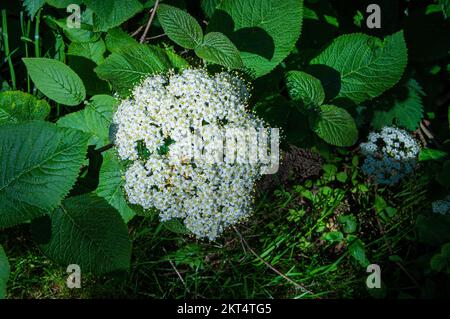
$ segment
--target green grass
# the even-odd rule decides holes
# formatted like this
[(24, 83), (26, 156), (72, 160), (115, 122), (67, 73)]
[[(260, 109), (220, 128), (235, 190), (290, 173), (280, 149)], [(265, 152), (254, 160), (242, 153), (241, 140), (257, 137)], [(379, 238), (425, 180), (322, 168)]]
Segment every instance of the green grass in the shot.
[[(54, 264), (42, 255), (37, 247), (30, 239), (28, 226), (21, 226), (8, 236), (5, 245), (12, 268), (8, 293), (10, 298), (348, 298), (371, 296), (365, 287), (366, 269), (350, 254), (346, 240), (331, 242), (324, 239), (326, 233), (344, 230), (339, 220), (340, 215), (352, 215), (356, 217), (357, 229), (352, 235), (361, 239), (365, 245), (365, 253), (369, 262), (379, 264), (383, 270), (383, 281), (388, 288), (380, 294), (396, 296), (401, 292), (405, 295), (416, 295), (420, 290), (415, 286), (416, 278), (405, 269), (417, 254), (414, 244), (414, 222), (417, 212), (426, 209), (426, 180), (414, 179), (393, 190), (380, 190), (365, 184), (350, 159), (345, 157), (335, 162), (336, 171), (326, 171), (320, 179), (307, 181), (285, 189), (280, 188), (259, 194), (256, 203), (257, 210), (250, 219), (237, 226), (237, 232), (231, 228), (216, 242), (200, 241), (180, 230), (178, 234), (159, 222), (156, 215), (134, 218), (129, 227), (133, 245), (132, 265), (129, 274), (100, 277), (82, 273), (82, 289), (69, 290), (65, 284), (67, 276), (64, 268)], [(375, 193), (382, 194), (388, 204), (398, 208), (395, 217), (382, 219), (374, 208)], [(345, 172), (349, 177), (345, 181), (336, 179), (338, 172)], [(299, 286), (306, 288), (310, 293), (304, 292)]]

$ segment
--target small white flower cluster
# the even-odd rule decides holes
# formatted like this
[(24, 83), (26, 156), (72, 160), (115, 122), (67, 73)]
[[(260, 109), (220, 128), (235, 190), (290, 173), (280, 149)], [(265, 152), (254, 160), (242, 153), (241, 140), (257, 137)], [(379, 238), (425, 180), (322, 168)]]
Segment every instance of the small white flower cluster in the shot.
[[(263, 129), (265, 123), (246, 110), (246, 105), (249, 95), (247, 88), (242, 80), (225, 72), (211, 76), (204, 69), (187, 69), (178, 74), (171, 72), (165, 75), (154, 75), (147, 78), (139, 85), (135, 87), (130, 98), (122, 101), (112, 121), (117, 125), (115, 143), (120, 159), (130, 162), (125, 174), (125, 190), (130, 203), (140, 205), (145, 209), (156, 208), (160, 213), (160, 219), (164, 221), (174, 218), (183, 218), (186, 227), (198, 237), (213, 240), (228, 226), (236, 223), (250, 214), (253, 201), (253, 185), (260, 176), (261, 163), (238, 163), (227, 161), (191, 161), (190, 154), (181, 155), (185, 149), (195, 148), (197, 144), (187, 137), (191, 132), (202, 138), (211, 149), (215, 148), (214, 137), (218, 134), (217, 130), (225, 131), (240, 128)], [(205, 149), (195, 149), (201, 153)]]
[(432, 204), (432, 209), (433, 213), (445, 215), (446, 214), (450, 211), (450, 196), (447, 196), (445, 199), (441, 200), (434, 201)]
[(405, 131), (394, 127), (384, 127), (380, 133), (371, 132), (368, 137), (368, 143), (361, 143), (361, 151), (366, 157), (361, 169), (366, 175), (374, 177), (376, 181), (380, 184), (392, 185), (397, 183), (405, 176), (411, 173), (414, 169), (420, 148), (419, 144)]

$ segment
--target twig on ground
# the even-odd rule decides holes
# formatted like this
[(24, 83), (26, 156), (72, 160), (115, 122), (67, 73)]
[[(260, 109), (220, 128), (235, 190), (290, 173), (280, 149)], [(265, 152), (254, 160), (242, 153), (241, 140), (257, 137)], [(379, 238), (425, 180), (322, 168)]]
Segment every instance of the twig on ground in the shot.
[[(187, 287), (185, 282), (182, 276), (170, 258), (168, 258), (168, 260), (170, 264), (175, 271), (177, 275), (187, 290), (190, 290)], [(165, 248), (163, 246), (163, 249), (165, 253), (166, 255), (167, 253), (167, 252)]]
[(270, 269), (289, 282), (293, 284), (296, 288), (301, 290), (306, 293), (313, 295), (314, 295), (314, 293), (304, 287), (291, 279), (287, 276), (275, 268), (269, 263), (262, 258), (253, 250), (245, 239), (242, 235), (237, 229), (237, 228), (233, 226), (234, 229), (241, 241), (247, 248), (256, 258), (262, 262)]
[(150, 29), (150, 27), (151, 25), (157, 10), (157, 8), (159, 4), (159, 0), (156, 0), (153, 9), (151, 10), (151, 14), (147, 24), (144, 32), (142, 36), (141, 35), (140, 43), (144, 43), (145, 40)]

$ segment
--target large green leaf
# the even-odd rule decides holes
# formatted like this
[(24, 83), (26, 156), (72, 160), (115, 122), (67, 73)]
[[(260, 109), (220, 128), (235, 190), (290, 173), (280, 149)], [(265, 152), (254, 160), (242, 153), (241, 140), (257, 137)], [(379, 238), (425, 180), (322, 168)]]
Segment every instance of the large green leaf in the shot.
[(25, 7), (27, 12), (31, 18), (34, 18), (35, 15), (40, 8), (44, 5), (46, 1), (44, 0), (24, 0), (23, 3), (23, 4)]
[(106, 51), (106, 47), (104, 41), (100, 39), (95, 42), (91, 42), (81, 43), (73, 42), (69, 45), (68, 52), (69, 55), (81, 56), (91, 60), (98, 64), (104, 61), (104, 55)]
[[(71, 42), (84, 43), (94, 42), (100, 39), (101, 33), (99, 32), (95, 32), (92, 25), (85, 23), (81, 23), (80, 28), (70, 28), (68, 27), (66, 19), (60, 19), (58, 20), (50, 16), (45, 16), (45, 20), (50, 27), (55, 28), (60, 28)], [(83, 18), (83, 16), (81, 21), (85, 21)]]
[(224, 66), (228, 68), (241, 68), (243, 65), (243, 63), (239, 52), (235, 46), (224, 34), (217, 32), (211, 32), (206, 35), (202, 44), (196, 47), (195, 51), (198, 56), (209, 62), (215, 63)]
[(286, 58), (293, 49), (300, 35), (301, 31), (303, 15), (303, 0), (223, 0), (216, 9), (212, 18), (208, 26), (208, 31), (215, 31), (224, 33), (236, 46), (240, 52), (244, 65), (249, 68), (255, 77), (259, 77), (268, 73)]
[(104, 153), (102, 166), (100, 171), (99, 184), (96, 193), (99, 196), (104, 198), (111, 205), (118, 210), (125, 222), (127, 222), (133, 218), (135, 214), (133, 210), (128, 205), (125, 199), (122, 187), (123, 187), (124, 181), (123, 177), (124, 171), (122, 166), (118, 160), (117, 154), (113, 150), (107, 151), (109, 152)]
[(49, 98), (61, 104), (72, 106), (80, 104), (86, 98), (86, 91), (83, 83), (79, 76), (70, 68), (61, 62), (56, 60), (44, 58), (23, 58), (29, 74), (38, 89)]
[(34, 120), (43, 120), (50, 114), (50, 105), (44, 100), (39, 100), (30, 94), (19, 91), (8, 91), (0, 93), (0, 125), (9, 122), (18, 122)]
[(319, 114), (315, 120), (314, 118), (313, 129), (317, 135), (328, 143), (337, 146), (352, 146), (357, 141), (358, 135), (358, 131), (354, 120), (350, 114), (345, 109), (332, 105), (322, 105), (320, 108)]
[(0, 244), (0, 299), (4, 299), (6, 295), (6, 287), (9, 276), (10, 270), (10, 266), (8, 260), (8, 259), (2, 246)]
[(124, 47), (118, 51), (113, 53), (101, 64), (95, 69), (95, 71), (101, 79), (110, 81), (115, 89), (122, 95), (128, 95), (133, 87), (144, 77), (154, 73), (165, 71), (170, 67), (170, 63), (167, 57), (161, 49), (141, 44)]
[(0, 228), (10, 227), (34, 218), (54, 209), (68, 193), (74, 184), (86, 155), (89, 136), (79, 131), (58, 128), (53, 124), (45, 122), (36, 121), (22, 124), (7, 124), (0, 127), (0, 163), (1, 167), (0, 182)]
[[(394, 124), (412, 131), (417, 129), (423, 117), (424, 107), (423, 109), (422, 96), (425, 94), (419, 84), (414, 80), (410, 80), (402, 92), (395, 97), (394, 103), (388, 106), (392, 107), (387, 111), (379, 110), (374, 110), (374, 117), (372, 121), (373, 128), (380, 130), (385, 126), (390, 126)], [(391, 101), (387, 99), (383, 99), (380, 103), (391, 103)]]
[(92, 272), (98, 274), (103, 274), (118, 271), (128, 270), (130, 264), (131, 246), (127, 228), (117, 211), (103, 199), (91, 194), (84, 195), (68, 198), (50, 215), (51, 221), (51, 237), (48, 243), (41, 245), (43, 252), (50, 258), (63, 265), (76, 264), (80, 266), (82, 272)]
[(297, 101), (302, 101), (306, 105), (321, 105), (324, 101), (325, 97), (325, 93), (322, 86), (320, 81), (311, 75), (300, 71), (291, 71), (286, 74), (286, 83), (289, 94), (292, 100)]
[[(399, 32), (387, 37), (383, 40), (363, 34), (354, 34), (344, 35), (337, 38), (319, 55), (310, 63), (313, 65), (321, 65), (332, 69), (340, 73), (336, 79), (340, 83), (327, 83), (327, 86), (333, 85), (340, 88), (336, 98), (348, 98), (352, 100), (356, 103), (360, 103), (378, 96), (396, 84), (402, 76), (407, 64), (407, 50), (403, 34), (403, 32)], [(329, 77), (327, 78), (319, 78), (324, 82), (329, 82)]]
[(162, 26), (164, 31), (171, 40), (183, 47), (189, 49), (193, 49), (202, 44), (203, 37), (203, 33), (201, 28), (197, 21), (190, 15), (186, 12), (178, 8), (171, 6), (162, 4), (157, 8), (158, 15), (158, 19)]
[(71, 4), (81, 4), (82, 0), (46, 0), (46, 3), (52, 6), (57, 8), (64, 9)]
[(117, 101), (112, 97), (105, 95), (99, 95), (93, 97), (88, 105), (83, 110), (69, 114), (59, 119), (57, 123), (59, 127), (73, 128), (89, 134), (92, 136), (89, 142), (90, 145), (95, 145), (99, 147), (106, 145), (109, 141), (109, 127), (111, 122), (113, 109), (117, 105)]
[(201, 6), (202, 10), (207, 17), (210, 18), (213, 16), (215, 10), (222, 0), (201, 0)]
[(91, 9), (94, 13), (94, 29), (100, 31), (106, 31), (110, 29), (118, 26), (125, 22), (144, 9), (141, 3), (137, 0), (84, 0), (84, 2), (90, 10)]
[(138, 43), (136, 40), (127, 33), (121, 29), (119, 28), (115, 28), (110, 30), (109, 30), (105, 38), (106, 44), (107, 49), (111, 52), (117, 52), (125, 47), (132, 45), (137, 45)]

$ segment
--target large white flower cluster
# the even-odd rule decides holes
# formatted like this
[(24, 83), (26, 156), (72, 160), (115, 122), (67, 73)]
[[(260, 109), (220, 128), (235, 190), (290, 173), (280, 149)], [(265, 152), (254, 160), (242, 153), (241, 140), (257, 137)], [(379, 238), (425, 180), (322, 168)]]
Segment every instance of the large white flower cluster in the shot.
[(420, 148), (419, 144), (406, 131), (393, 127), (384, 127), (380, 133), (371, 132), (368, 137), (368, 143), (361, 143), (361, 151), (366, 157), (362, 167), (363, 172), (367, 175), (374, 177), (379, 184), (385, 184), (390, 185), (398, 183), (403, 177), (411, 173), (414, 169)]
[[(222, 161), (213, 160), (220, 157), (221, 145), (214, 140), (219, 135), (231, 130), (251, 128), (257, 130), (265, 127), (264, 122), (245, 110), (249, 94), (247, 88), (242, 80), (225, 72), (211, 76), (204, 69), (187, 69), (178, 74), (171, 72), (165, 75), (154, 75), (147, 78), (134, 89), (130, 98), (123, 100), (114, 116), (113, 121), (117, 126), (115, 143), (120, 158), (129, 163), (125, 175), (125, 184), (124, 188), (130, 203), (140, 205), (145, 209), (156, 208), (160, 213), (160, 219), (164, 221), (174, 218), (182, 218), (187, 228), (198, 237), (213, 240), (228, 226), (236, 223), (250, 214), (253, 201), (253, 189), (255, 181), (260, 177), (261, 163), (238, 163), (227, 158)], [(192, 154), (185, 150), (205, 153), (205, 148), (209, 148), (212, 159), (206, 160), (192, 160)], [(203, 145), (192, 140), (191, 136), (196, 136), (203, 141)]]

